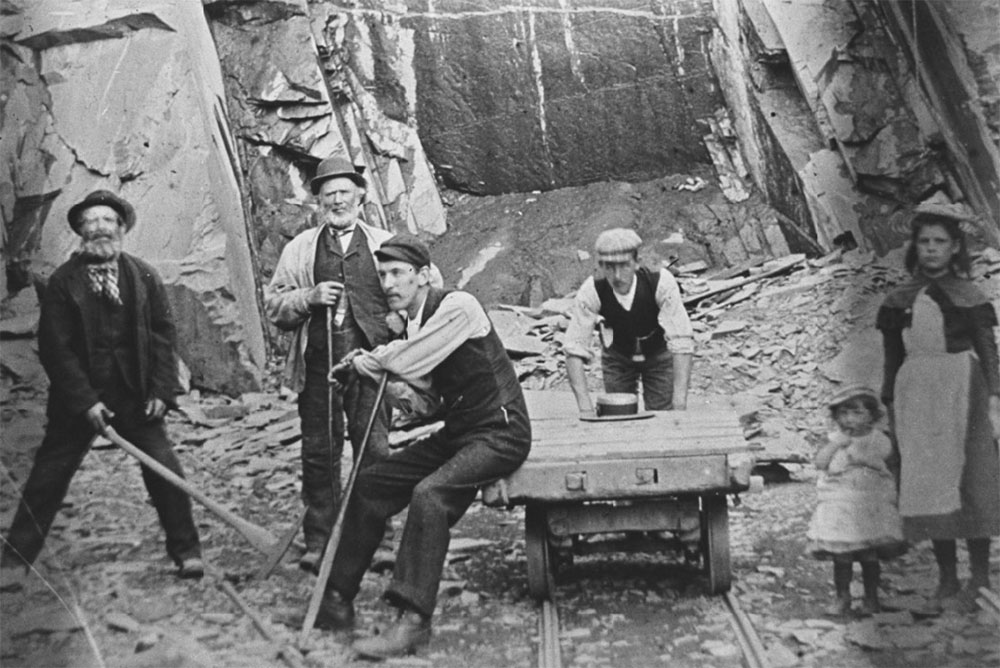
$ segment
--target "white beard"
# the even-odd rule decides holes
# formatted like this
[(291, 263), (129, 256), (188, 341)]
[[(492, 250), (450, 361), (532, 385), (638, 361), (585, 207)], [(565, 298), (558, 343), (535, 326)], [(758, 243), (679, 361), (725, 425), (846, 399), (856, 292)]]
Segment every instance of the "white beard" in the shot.
[(342, 213), (337, 213), (329, 210), (325, 212), (325, 221), (336, 229), (341, 230), (350, 227), (357, 219), (357, 212), (354, 211)]

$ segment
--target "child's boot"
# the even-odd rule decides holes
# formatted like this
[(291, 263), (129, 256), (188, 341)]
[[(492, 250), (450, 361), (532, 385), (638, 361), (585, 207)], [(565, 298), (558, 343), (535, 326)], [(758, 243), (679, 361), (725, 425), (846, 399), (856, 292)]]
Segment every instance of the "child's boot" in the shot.
[(853, 562), (848, 562), (834, 561), (834, 580), (836, 596), (836, 601), (831, 604), (826, 608), (825, 612), (828, 616), (839, 617), (849, 616), (851, 612), (851, 604), (850, 583), (852, 576)]
[(880, 581), (880, 564), (876, 561), (862, 561), (862, 573), (864, 589), (864, 599), (860, 607), (859, 612), (861, 616), (867, 617), (881, 612), (878, 589)]

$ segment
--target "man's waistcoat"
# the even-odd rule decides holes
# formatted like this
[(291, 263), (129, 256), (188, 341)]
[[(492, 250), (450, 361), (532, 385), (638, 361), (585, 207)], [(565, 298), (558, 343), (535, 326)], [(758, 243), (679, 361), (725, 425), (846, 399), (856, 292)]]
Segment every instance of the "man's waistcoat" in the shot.
[[(453, 433), (460, 433), (475, 427), (501, 423), (505, 419), (502, 407), (514, 406), (525, 411), (523, 394), (512, 364), (493, 326), (485, 337), (466, 340), (430, 373), (435, 387), (442, 396), (447, 430)], [(450, 291), (431, 288), (424, 307), (424, 323), (436, 312), (442, 300)]]
[[(315, 283), (332, 280), (344, 283), (344, 292), (341, 299), (347, 299), (346, 324), (352, 318), (363, 333), (369, 349), (388, 342), (388, 330), (385, 319), (388, 308), (378, 277), (377, 270), (363, 233), (356, 227), (346, 253), (342, 253), (339, 240), (324, 230), (317, 246), (314, 270)], [(317, 307), (310, 324), (309, 340), (325, 346), (325, 317), (321, 316), (323, 308)]]
[(643, 266), (635, 270), (636, 290), (631, 309), (626, 311), (615, 296), (612, 287), (607, 279), (595, 279), (595, 287), (601, 303), (600, 314), (614, 331), (613, 341), (610, 348), (629, 358), (636, 352), (636, 343), (638, 339), (641, 352), (648, 357), (666, 350), (664, 331), (657, 321), (659, 308), (654, 300), (659, 280), (659, 272), (653, 272)]

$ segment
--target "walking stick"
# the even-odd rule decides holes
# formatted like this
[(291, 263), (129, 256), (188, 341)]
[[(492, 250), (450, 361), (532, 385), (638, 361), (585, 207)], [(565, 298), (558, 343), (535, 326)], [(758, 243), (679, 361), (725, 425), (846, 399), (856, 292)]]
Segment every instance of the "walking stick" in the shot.
[[(333, 338), (333, 331), (334, 315), (337, 305), (336, 301), (335, 304), (327, 307), (325, 315), (326, 321), (326, 334), (328, 366), (327, 380), (328, 384), (328, 451), (330, 468), (333, 469), (335, 452), (334, 443), (334, 396), (335, 392), (334, 379), (334, 374), (339, 365), (334, 363)], [(267, 558), (257, 574), (258, 579), (265, 579), (269, 577), (291, 545), (308, 512), (308, 507), (304, 507), (294, 523), (281, 538)]]
[(389, 374), (385, 373), (380, 381), (372, 411), (367, 424), (362, 443), (355, 454), (355, 461), (341, 497), (337, 517), (323, 555), (319, 572), (306, 613), (300, 637), (299, 646), (304, 646), (310, 632), (314, 626), (321, 602), (332, 567), (333, 560), (340, 541), (348, 502), (370, 438), (371, 432), (382, 402)]
[(266, 554), (274, 548), (277, 540), (269, 531), (238, 516), (207, 496), (195, 486), (160, 463), (131, 443), (120, 436), (113, 427), (107, 426), (104, 435), (116, 445), (127, 453), (136, 458), (147, 467), (203, 505), (240, 533), (257, 549)]

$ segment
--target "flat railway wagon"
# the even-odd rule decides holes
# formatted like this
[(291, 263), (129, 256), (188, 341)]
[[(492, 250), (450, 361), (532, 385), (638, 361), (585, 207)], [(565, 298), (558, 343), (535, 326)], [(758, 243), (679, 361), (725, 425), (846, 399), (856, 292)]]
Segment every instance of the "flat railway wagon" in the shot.
[(755, 445), (746, 439), (738, 411), (700, 406), (695, 396), (688, 410), (644, 413), (635, 416), (581, 420), (572, 394), (565, 392), (526, 391), (534, 439), (529, 457), (518, 470), (483, 489), (483, 503), (495, 507), (525, 506), (525, 546), (529, 592), (537, 600), (552, 599), (557, 571), (572, 564), (574, 555), (601, 552), (659, 552), (674, 550), (689, 560), (699, 560), (712, 593), (728, 592), (731, 582), (727, 496), (750, 490)]

